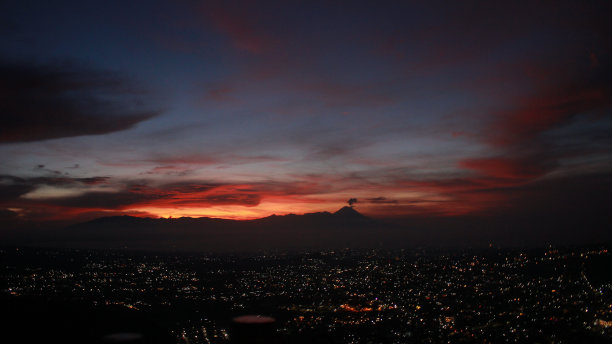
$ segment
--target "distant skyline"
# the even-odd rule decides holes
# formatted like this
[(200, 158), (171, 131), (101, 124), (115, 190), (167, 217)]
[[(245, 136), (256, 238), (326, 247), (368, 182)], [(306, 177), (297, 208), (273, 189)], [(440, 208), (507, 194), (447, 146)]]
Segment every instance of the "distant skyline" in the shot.
[(489, 231), (511, 231), (518, 225), (524, 234), (561, 236), (567, 239), (611, 240), (609, 206), (612, 187), (612, 5), (607, 1), (527, 2), (433, 2), (163, 1), (19, 1), (2, 1), (0, 11), (0, 223), (3, 228), (46, 223), (74, 223), (103, 216), (120, 215), (159, 217), (214, 217), (237, 219), (337, 210), (350, 200), (358, 211), (370, 217), (408, 224), (427, 222), (427, 227), (456, 226), (458, 232), (475, 224), (492, 224)]

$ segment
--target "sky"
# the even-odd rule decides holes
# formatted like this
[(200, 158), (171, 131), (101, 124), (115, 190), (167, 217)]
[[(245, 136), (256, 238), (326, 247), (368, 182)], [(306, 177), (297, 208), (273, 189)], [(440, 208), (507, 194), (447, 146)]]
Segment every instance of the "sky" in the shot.
[(0, 3), (0, 221), (6, 223), (76, 222), (109, 215), (251, 219), (277, 214), (335, 211), (356, 197), (355, 210), (375, 218), (405, 221), (416, 218), (448, 219), (521, 217), (525, 223), (541, 218), (558, 220), (539, 224), (551, 227), (568, 218), (608, 232), (607, 198), (612, 195), (612, 45), (611, 4), (607, 1), (459, 1), (47, 1), (7, 0)]

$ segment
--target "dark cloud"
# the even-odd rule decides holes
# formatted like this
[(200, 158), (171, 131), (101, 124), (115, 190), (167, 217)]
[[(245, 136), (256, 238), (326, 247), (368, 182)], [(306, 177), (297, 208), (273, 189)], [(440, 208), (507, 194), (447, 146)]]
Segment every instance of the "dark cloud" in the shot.
[(476, 171), (482, 175), (493, 178), (511, 180), (530, 180), (542, 176), (551, 171), (557, 166), (556, 162), (550, 161), (546, 157), (530, 156), (525, 156), (521, 157), (513, 156), (508, 157), (502, 156), (498, 157), (467, 159), (460, 161), (460, 166), (469, 169)]
[(181, 183), (179, 184), (168, 184), (157, 187), (146, 185), (136, 185), (128, 186), (119, 191), (107, 192), (88, 192), (82, 195), (57, 198), (43, 201), (56, 205), (70, 207), (104, 209), (121, 209), (139, 205), (148, 205), (158, 207), (173, 207), (177, 206), (192, 207), (202, 207), (218, 205), (232, 205), (255, 206), (261, 202), (261, 193), (254, 188), (246, 187), (241, 188), (234, 185), (216, 184), (218, 185), (190, 183)]
[(157, 166), (145, 172), (139, 173), (142, 175), (159, 175), (172, 176), (183, 177), (193, 173), (194, 169), (186, 168), (178, 166), (170, 165), (165, 165), (163, 166)]
[(522, 99), (517, 103), (524, 104), (520, 108), (500, 114), (499, 119), (493, 123), (489, 131), (489, 141), (498, 146), (514, 145), (529, 140), (537, 139), (539, 135), (549, 130), (569, 124), (575, 116), (582, 115), (604, 114), (612, 108), (612, 66), (606, 66), (611, 70), (605, 70), (598, 68), (588, 77), (583, 80), (569, 82), (569, 85), (558, 85), (541, 93)]
[(114, 192), (88, 192), (78, 196), (61, 197), (43, 200), (41, 202), (58, 206), (95, 209), (120, 209), (124, 207), (136, 204), (158, 200), (165, 197), (165, 195), (145, 193), (138, 193), (125, 190), (124, 191)]
[(141, 162), (160, 164), (164, 166), (170, 166), (185, 165), (190, 166), (223, 164), (230, 165), (235, 165), (268, 162), (275, 162), (284, 161), (284, 159), (268, 155), (257, 155), (253, 156), (232, 154), (210, 154), (208, 155), (196, 154), (184, 155), (160, 156), (152, 159), (141, 160)]
[(0, 175), (0, 182), (3, 182), (7, 184), (36, 186), (43, 185), (58, 186), (56, 185), (64, 186), (75, 185), (79, 184), (92, 185), (104, 184), (111, 178), (102, 176), (79, 178), (64, 176), (58, 177), (54, 176), (50, 176), (33, 177), (27, 178), (8, 175)]
[(255, 206), (259, 204), (261, 200), (261, 195), (257, 194), (245, 193), (235, 193), (231, 194), (221, 194), (208, 196), (203, 198), (202, 201), (209, 204), (220, 205), (234, 205)]
[(174, 183), (166, 184), (160, 187), (161, 189), (174, 192), (187, 194), (192, 193), (196, 193), (207, 192), (216, 188), (222, 186), (222, 184), (216, 183), (211, 183), (183, 182), (181, 183)]
[[(30, 209), (46, 216), (52, 211), (57, 215), (63, 213), (72, 216), (81, 212), (93, 212), (101, 210), (123, 210), (138, 206), (171, 207), (205, 207), (219, 205), (231, 205), (254, 206), (258, 205), (265, 194), (285, 193), (286, 191), (269, 190), (265, 183), (260, 185), (220, 184), (189, 182), (167, 184), (155, 186), (146, 181), (138, 183), (118, 180), (111, 180), (107, 177), (74, 178), (66, 177), (43, 177), (23, 178), (12, 176), (0, 176), (0, 203), (10, 207), (24, 207)], [(22, 198), (28, 193), (32, 192), (45, 185), (66, 188), (66, 189), (90, 186), (108, 183), (110, 187), (107, 191), (91, 190), (83, 189), (83, 193), (77, 195), (37, 198)]]
[(12, 201), (34, 190), (36, 186), (32, 184), (22, 183), (16, 182), (11, 180), (7, 183), (3, 182), (2, 177), (0, 177), (0, 203), (3, 203)]
[(359, 201), (355, 198), (351, 198), (346, 202), (350, 205), (348, 206), (354, 206), (352, 205), (356, 203)]
[(73, 178), (69, 177), (41, 177), (23, 178), (12, 176), (0, 176), (0, 202), (8, 206), (32, 208), (33, 209), (51, 207), (63, 207), (105, 209), (117, 209), (134, 204), (151, 201), (164, 197), (164, 195), (153, 192), (147, 187), (119, 186), (120, 190), (107, 192), (93, 191), (86, 191), (82, 194), (75, 196), (47, 197), (42, 199), (23, 198), (21, 197), (43, 186), (61, 187), (66, 189), (110, 183), (110, 177)]
[(97, 185), (107, 183), (110, 177), (100, 177), (102, 176), (83, 178), (61, 177), (37, 177), (25, 178), (7, 175), (0, 175), (0, 203), (9, 202), (13, 202), (22, 196), (35, 190), (39, 187), (45, 185), (51, 186), (74, 187), (81, 185)]
[(394, 200), (388, 199), (385, 197), (375, 197), (377, 198), (372, 198), (366, 199), (367, 202), (377, 204), (397, 204), (399, 203), (398, 200)]
[(148, 109), (141, 104), (147, 94), (131, 87), (128, 81), (113, 73), (85, 68), (70, 62), (47, 64), (0, 61), (0, 119), (2, 123), (0, 127), (0, 143), (34, 141), (75, 136), (104, 134), (127, 129), (158, 114), (157, 110)]
[(104, 184), (108, 182), (110, 178), (108, 177), (91, 177), (87, 178), (76, 178), (75, 180), (84, 184), (91, 185), (95, 185)]
[[(496, 206), (505, 210), (514, 207), (522, 207), (529, 203), (522, 195), (552, 176), (566, 174), (573, 168), (571, 174), (577, 174), (609, 171), (609, 166), (602, 162), (608, 153), (609, 141), (606, 137), (610, 130), (610, 112), (612, 108), (612, 61), (609, 54), (602, 54), (597, 66), (592, 66), (586, 52), (581, 64), (573, 61), (565, 66), (558, 60), (550, 62), (548, 66), (538, 64), (538, 68), (530, 66), (536, 75), (533, 90), (526, 96), (508, 99), (505, 110), (494, 111), (492, 119), (477, 136), (494, 152), (492, 156), (464, 158), (459, 161), (458, 166), (471, 171), (471, 175), (455, 179), (452, 185), (445, 181), (436, 181), (427, 186), (439, 191), (452, 194), (454, 198), (462, 200), (465, 205), (471, 202), (488, 206), (482, 207), (492, 211)], [(553, 189), (541, 189), (542, 197), (553, 194)], [(570, 166), (572, 160), (583, 161), (579, 168)], [(536, 209), (543, 208), (548, 201), (531, 205)], [(559, 182), (556, 186), (561, 190), (568, 189)], [(581, 191), (575, 188), (572, 193), (579, 196)], [(585, 187), (584, 196), (591, 192)], [(588, 165), (585, 160), (592, 161)]]

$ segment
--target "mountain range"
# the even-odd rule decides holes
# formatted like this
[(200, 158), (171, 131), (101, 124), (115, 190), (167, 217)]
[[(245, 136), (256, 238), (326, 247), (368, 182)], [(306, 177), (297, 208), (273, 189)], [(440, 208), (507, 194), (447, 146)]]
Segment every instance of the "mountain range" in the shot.
[(352, 247), (370, 247), (382, 238), (389, 239), (393, 226), (373, 219), (363, 215), (353, 208), (346, 206), (333, 213), (327, 212), (308, 213), (301, 215), (292, 214), (279, 216), (275, 215), (253, 220), (233, 220), (203, 217), (199, 218), (184, 217), (178, 218), (146, 218), (127, 216), (118, 216), (104, 217), (47, 232), (38, 239), (37, 245), (63, 247), (86, 248), (118, 248), (156, 250), (223, 251), (249, 251), (267, 249), (310, 249)]
[(539, 221), (529, 221), (530, 216), (510, 215), (502, 217), (464, 216), (415, 216), (399, 222), (389, 218), (384, 222), (364, 216), (353, 207), (347, 206), (335, 212), (321, 212), (298, 215), (275, 215), (253, 220), (235, 220), (203, 217), (199, 218), (149, 218), (126, 216), (109, 216), (67, 226), (44, 223), (29, 227), (7, 227), (0, 229), (0, 246), (8, 245), (69, 248), (123, 249), (166, 251), (228, 252), (248, 252), (264, 250), (290, 250), (354, 248), (409, 248), (422, 247), (445, 248), (487, 247), (501, 243), (508, 247), (527, 247), (554, 244), (588, 244), (610, 241), (609, 234), (605, 236), (589, 227), (572, 222), (566, 224), (579, 229), (584, 233), (584, 240), (570, 242), (558, 233), (557, 227), (545, 225), (551, 219), (542, 215)]

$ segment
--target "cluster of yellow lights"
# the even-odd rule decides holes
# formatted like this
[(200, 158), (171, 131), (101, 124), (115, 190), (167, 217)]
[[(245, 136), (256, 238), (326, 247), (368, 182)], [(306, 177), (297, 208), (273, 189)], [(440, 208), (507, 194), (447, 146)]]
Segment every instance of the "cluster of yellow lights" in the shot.
[(360, 308), (351, 306), (347, 304), (343, 304), (339, 307), (343, 310), (351, 312), (369, 312), (373, 310), (372, 308), (368, 307), (364, 307)]
[(601, 319), (597, 319), (595, 323), (595, 324), (606, 328), (611, 327), (612, 327), (612, 321), (603, 320)]

